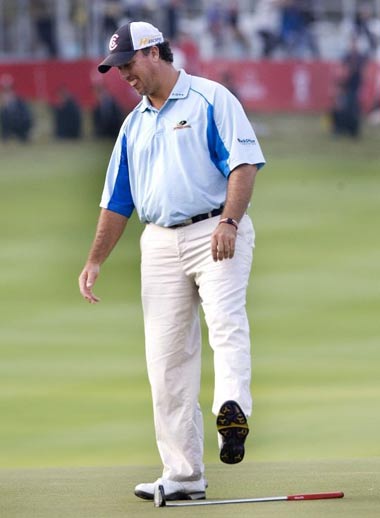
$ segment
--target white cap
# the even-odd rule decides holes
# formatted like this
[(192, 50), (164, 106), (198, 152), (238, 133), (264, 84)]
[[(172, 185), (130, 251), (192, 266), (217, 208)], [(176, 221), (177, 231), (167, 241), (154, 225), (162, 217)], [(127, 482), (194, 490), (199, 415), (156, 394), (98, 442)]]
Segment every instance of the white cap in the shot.
[(164, 38), (161, 32), (155, 27), (148, 22), (131, 22), (121, 27), (114, 33), (110, 39), (109, 46), (110, 53), (102, 62), (98, 67), (99, 72), (104, 73), (108, 72), (112, 66), (121, 66), (131, 60), (137, 50), (153, 46), (158, 44), (164, 42)]

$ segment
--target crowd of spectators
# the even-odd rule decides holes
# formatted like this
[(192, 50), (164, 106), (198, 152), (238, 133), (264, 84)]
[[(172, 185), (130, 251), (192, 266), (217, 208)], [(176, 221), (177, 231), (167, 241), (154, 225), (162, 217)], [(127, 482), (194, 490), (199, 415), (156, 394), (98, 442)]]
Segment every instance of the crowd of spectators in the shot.
[[(25, 143), (31, 140), (33, 130), (36, 125), (36, 117), (31, 103), (23, 98), (16, 90), (13, 79), (10, 75), (6, 74), (0, 77), (0, 137), (3, 142), (15, 140)], [(56, 93), (56, 99), (50, 104), (46, 106), (50, 119), (49, 133), (51, 138), (58, 140), (75, 140), (83, 138), (86, 114), (83, 108), (67, 86), (61, 86)], [(94, 138), (115, 138), (126, 115), (125, 111), (118, 102), (101, 82), (94, 82), (94, 103), (88, 114), (90, 136)]]
[(202, 59), (220, 56), (231, 59), (251, 58), (281, 59), (285, 58), (326, 59), (337, 58), (349, 45), (349, 40), (354, 32), (360, 40), (359, 45), (374, 57), (379, 57), (380, 25), (380, 1), (354, 0), (350, 3), (356, 9), (332, 13), (329, 0), (231, 0), (227, 2), (220, 0), (106, 0), (35, 0), (27, 2), (20, 0), (3, 0), (0, 12), (0, 55), (32, 56), (37, 58), (52, 57), (67, 59), (98, 56), (104, 53), (105, 43), (119, 25), (131, 19), (143, 19), (159, 26), (172, 43), (180, 46), (184, 36), (196, 46)]
[[(35, 0), (26, 3), (5, 0), (0, 16), (0, 25), (11, 33), (16, 19), (24, 32), (23, 47), (14, 46), (15, 40), (6, 37), (0, 38), (0, 61), (2, 55), (9, 56), (23, 50), (36, 58), (64, 58), (97, 57), (105, 54), (107, 41), (120, 24), (133, 19), (144, 19), (159, 26), (170, 40), (174, 53), (176, 66), (194, 74), (198, 72), (200, 59), (219, 57), (230, 59), (266, 59), (270, 60), (293, 59), (327, 59), (325, 40), (320, 37), (325, 17), (320, 7), (324, 3), (307, 0), (257, 0), (253, 2), (238, 0), (223, 1), (218, 0), (94, 0), (89, 3), (85, 0)], [(365, 66), (370, 59), (380, 61), (380, 21), (375, 8), (380, 2), (357, 0), (355, 10), (335, 19), (339, 44), (333, 56), (340, 65), (335, 80), (330, 113), (332, 132), (337, 135), (346, 134), (354, 137), (359, 136), (361, 115), (360, 92)], [(2, 138), (7, 139), (13, 136), (23, 141), (28, 141), (34, 122), (29, 105), (14, 92), (12, 81), (2, 78), (0, 98)], [(63, 87), (57, 93), (57, 102), (51, 107), (53, 134), (57, 139), (80, 138), (83, 132), (83, 117), (80, 106), (70, 92)], [(91, 117), (94, 137), (115, 137), (125, 114), (101, 83), (94, 85), (95, 104)], [(30, 7), (26, 17), (15, 16), (17, 6), (22, 5)], [(379, 113), (380, 91), (374, 108)], [(224, 82), (233, 90), (227, 74)], [(33, 44), (25, 45), (28, 34)], [(28, 33), (27, 20), (30, 24)]]

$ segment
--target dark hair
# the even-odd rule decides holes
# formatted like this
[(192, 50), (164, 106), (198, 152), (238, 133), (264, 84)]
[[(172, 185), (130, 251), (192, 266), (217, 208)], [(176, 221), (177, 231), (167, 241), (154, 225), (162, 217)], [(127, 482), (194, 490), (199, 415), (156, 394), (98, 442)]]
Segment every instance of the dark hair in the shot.
[[(173, 63), (173, 54), (168, 40), (163, 41), (165, 42), (155, 45), (158, 47), (159, 51), (160, 58), (164, 61), (171, 63)], [(144, 55), (148, 55), (151, 47), (146, 48), (142, 49), (142, 51)]]

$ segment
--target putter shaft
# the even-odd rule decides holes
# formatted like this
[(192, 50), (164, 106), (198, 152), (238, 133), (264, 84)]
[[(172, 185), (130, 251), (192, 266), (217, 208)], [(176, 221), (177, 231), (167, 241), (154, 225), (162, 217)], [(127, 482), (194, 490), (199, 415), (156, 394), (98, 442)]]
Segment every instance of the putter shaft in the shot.
[(156, 502), (156, 507), (184, 507), (204, 505), (224, 505), (228, 504), (253, 503), (283, 501), (290, 501), (313, 500), (343, 498), (344, 492), (310, 493), (312, 494), (300, 494), (284, 496), (277, 496), (257, 498), (232, 499), (216, 500), (203, 500), (179, 502), (167, 502), (162, 489), (160, 500), (158, 506)]

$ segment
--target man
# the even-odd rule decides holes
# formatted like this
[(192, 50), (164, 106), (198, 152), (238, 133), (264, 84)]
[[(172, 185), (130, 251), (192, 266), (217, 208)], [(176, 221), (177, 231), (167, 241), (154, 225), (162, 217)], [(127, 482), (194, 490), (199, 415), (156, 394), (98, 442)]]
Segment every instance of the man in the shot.
[(336, 95), (331, 112), (333, 135), (348, 135), (354, 138), (360, 137), (361, 125), (361, 99), (360, 97), (365, 68), (368, 60), (368, 56), (359, 51), (357, 37), (353, 37), (350, 43), (350, 48), (341, 61), (341, 73), (338, 81), (336, 85)]
[(78, 139), (82, 137), (82, 112), (79, 104), (71, 93), (63, 86), (58, 89), (58, 103), (53, 108), (54, 136), (58, 139)]
[(215, 360), (215, 391), (213, 411), (217, 416), (221, 461), (233, 464), (241, 461), (244, 455), (244, 442), (248, 431), (247, 416), (251, 414), (249, 328), (245, 309), (246, 291), (251, 265), (254, 234), (252, 223), (246, 212), (250, 199), (256, 173), (265, 161), (253, 130), (238, 100), (223, 86), (203, 78), (193, 77), (175, 69), (169, 44), (158, 29), (145, 22), (132, 22), (123, 26), (110, 38), (110, 55), (97, 67), (102, 74), (117, 66), (122, 78), (144, 98), (128, 116), (122, 126), (110, 160), (101, 203), (101, 212), (94, 241), (79, 280), (81, 294), (92, 304), (100, 300), (92, 291), (101, 266), (121, 236), (134, 209), (145, 226), (141, 239), (142, 263), (142, 291), (148, 376), (151, 384), (157, 445), (163, 464), (163, 475), (156, 482), (139, 484), (134, 491), (139, 498), (153, 499), (155, 484), (163, 484), (167, 499), (205, 499), (205, 485), (203, 455), (203, 422), (199, 404), (201, 343), (198, 305), (203, 307)]
[(22, 142), (26, 142), (30, 139), (30, 135), (33, 125), (33, 116), (30, 108), (27, 102), (17, 95), (14, 89), (13, 77), (5, 75), (0, 78), (0, 120), (1, 136), (4, 141), (6, 141), (12, 137), (15, 137)]
[(114, 97), (106, 88), (102, 83), (96, 83), (94, 86), (94, 91), (96, 99), (96, 103), (92, 111), (92, 118), (94, 133), (95, 137), (102, 138), (107, 138), (107, 137), (115, 139), (119, 132), (121, 124), (124, 118), (123, 111)]

